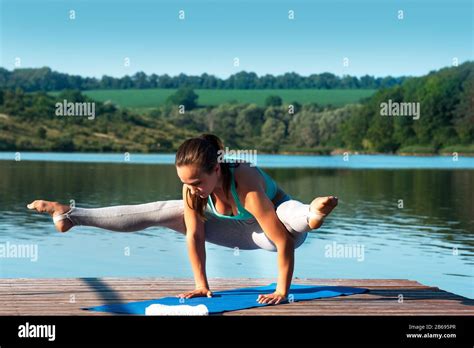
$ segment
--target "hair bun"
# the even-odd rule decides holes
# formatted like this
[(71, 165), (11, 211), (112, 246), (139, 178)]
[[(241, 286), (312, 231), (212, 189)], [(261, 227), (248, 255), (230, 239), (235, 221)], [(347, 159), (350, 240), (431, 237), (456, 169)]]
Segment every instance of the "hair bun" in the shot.
[(224, 146), (223, 143), (220, 138), (213, 134), (207, 133), (203, 134), (199, 137), (205, 140), (211, 144), (216, 148), (216, 152), (220, 150), (224, 150)]

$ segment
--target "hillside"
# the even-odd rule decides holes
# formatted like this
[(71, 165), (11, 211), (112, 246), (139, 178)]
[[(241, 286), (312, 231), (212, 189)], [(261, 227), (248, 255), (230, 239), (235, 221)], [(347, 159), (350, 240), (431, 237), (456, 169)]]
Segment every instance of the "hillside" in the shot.
[[(327, 153), (344, 150), (374, 153), (474, 153), (474, 114), (472, 110), (472, 97), (474, 93), (474, 62), (468, 62), (456, 67), (445, 68), (422, 77), (407, 79), (402, 85), (389, 88), (382, 88), (371, 97), (357, 104), (349, 104), (341, 107), (322, 105), (315, 103), (295, 104), (292, 113), (287, 103), (263, 106), (252, 103), (221, 103), (213, 106), (199, 107), (180, 113), (177, 105), (166, 104), (147, 110), (130, 110), (126, 108), (119, 108), (108, 102), (95, 101), (79, 91), (66, 91), (51, 96), (44, 92), (26, 93), (21, 90), (0, 90), (0, 151), (61, 151), (172, 152), (187, 137), (204, 132), (212, 132), (223, 138), (227, 146), (237, 149), (255, 149), (262, 152), (288, 152)], [(95, 103), (96, 114), (93, 119), (82, 117), (57, 117), (55, 104), (65, 99), (70, 102)], [(383, 105), (396, 105), (411, 104), (416, 105), (419, 113), (406, 115), (394, 113), (396, 109), (390, 108), (391, 115), (383, 115)]]

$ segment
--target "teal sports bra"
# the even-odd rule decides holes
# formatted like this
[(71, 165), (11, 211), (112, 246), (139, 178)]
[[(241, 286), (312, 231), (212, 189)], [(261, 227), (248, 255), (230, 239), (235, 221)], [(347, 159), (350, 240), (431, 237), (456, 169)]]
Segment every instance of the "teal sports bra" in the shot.
[[(231, 192), (235, 202), (237, 206), (238, 215), (233, 216), (220, 214), (216, 210), (214, 204), (212, 200), (211, 195), (208, 196), (208, 205), (212, 211), (214, 215), (224, 219), (245, 220), (249, 219), (254, 216), (249, 212), (242, 206), (237, 193), (235, 185), (234, 172), (234, 167), (230, 167), (231, 175)], [(262, 170), (260, 168), (256, 167), (263, 176), (265, 180), (266, 192), (267, 197), (271, 200), (276, 196), (278, 188), (274, 180), (266, 173)]]

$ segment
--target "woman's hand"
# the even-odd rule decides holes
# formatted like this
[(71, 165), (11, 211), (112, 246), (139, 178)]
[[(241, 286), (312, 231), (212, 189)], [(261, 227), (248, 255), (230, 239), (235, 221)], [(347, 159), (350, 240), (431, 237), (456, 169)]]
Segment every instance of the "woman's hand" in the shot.
[(261, 303), (272, 304), (278, 304), (281, 302), (286, 300), (286, 295), (283, 294), (278, 292), (275, 292), (271, 294), (259, 295), (257, 301), (257, 302)]
[(188, 299), (188, 298), (199, 297), (212, 297), (212, 292), (207, 288), (199, 288), (192, 291), (185, 292), (178, 295), (176, 297)]

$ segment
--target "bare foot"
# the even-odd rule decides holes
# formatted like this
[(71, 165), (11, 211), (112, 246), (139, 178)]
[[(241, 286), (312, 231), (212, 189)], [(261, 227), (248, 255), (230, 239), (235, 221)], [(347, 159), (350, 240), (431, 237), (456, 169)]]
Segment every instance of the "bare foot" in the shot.
[[(54, 202), (42, 200), (36, 200), (26, 206), (29, 209), (35, 210), (41, 213), (47, 213), (54, 217), (63, 214), (67, 212), (71, 209), (70, 206), (58, 203), (59, 202)], [(64, 219), (55, 223), (56, 229), (61, 232), (65, 232), (72, 228), (73, 226), (72, 222), (68, 219)]]
[(316, 229), (320, 227), (323, 223), (325, 217), (337, 206), (338, 202), (338, 198), (333, 196), (326, 197), (318, 197), (313, 200), (310, 205), (310, 211), (315, 214), (310, 217), (309, 221), (309, 225), (312, 229)]

